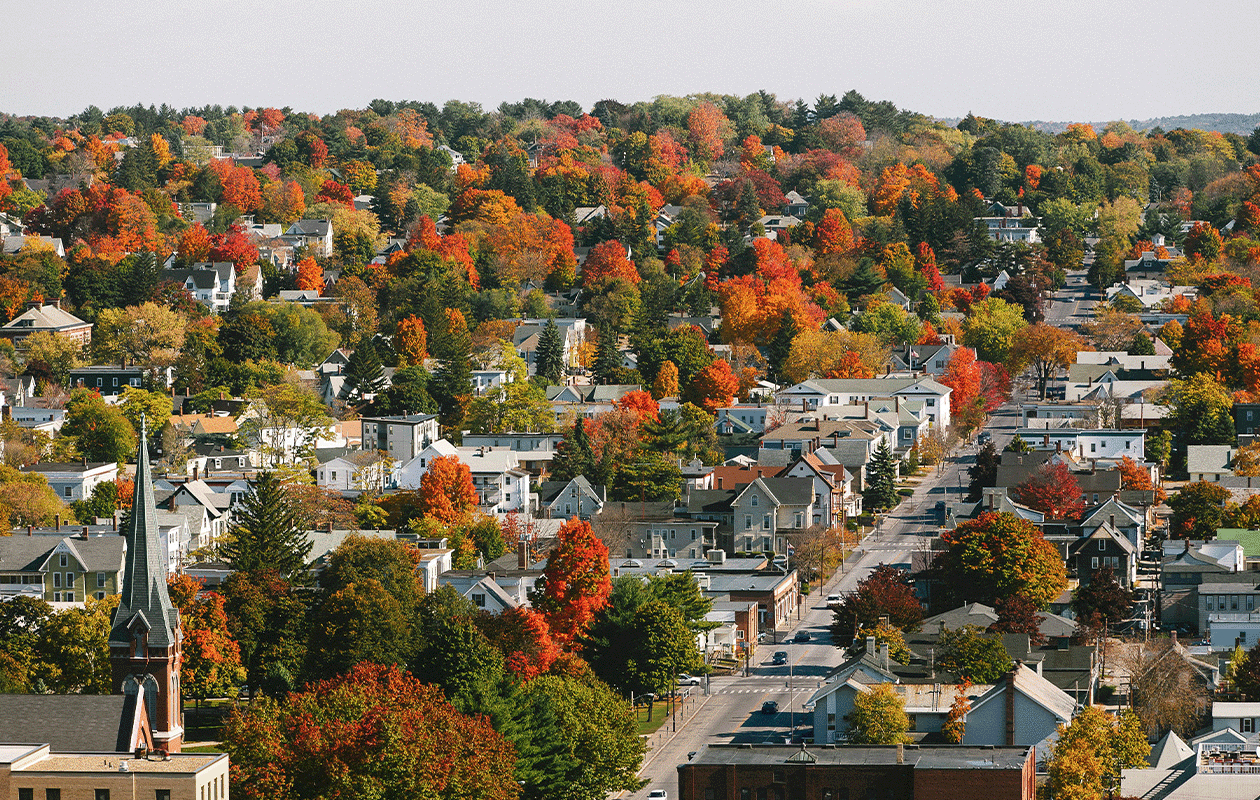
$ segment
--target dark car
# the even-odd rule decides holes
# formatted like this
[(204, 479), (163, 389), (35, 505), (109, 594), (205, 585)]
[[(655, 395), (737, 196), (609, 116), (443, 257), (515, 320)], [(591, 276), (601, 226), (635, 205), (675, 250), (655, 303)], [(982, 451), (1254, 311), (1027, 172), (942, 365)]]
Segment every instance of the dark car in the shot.
[(778, 704), (774, 701), (765, 701), (761, 707), (761, 713), (766, 714), (774, 714), (778, 713)]
[(946, 501), (942, 500), (936, 502), (934, 506), (934, 514), (939, 523), (944, 524), (946, 517), (947, 506)]
[(793, 638), (793, 641), (798, 642), (806, 642), (811, 640), (811, 636), (808, 632), (804, 631), (798, 631)]
[(773, 654), (772, 661), (772, 665), (784, 665), (788, 663), (788, 653), (785, 651), (777, 651)]

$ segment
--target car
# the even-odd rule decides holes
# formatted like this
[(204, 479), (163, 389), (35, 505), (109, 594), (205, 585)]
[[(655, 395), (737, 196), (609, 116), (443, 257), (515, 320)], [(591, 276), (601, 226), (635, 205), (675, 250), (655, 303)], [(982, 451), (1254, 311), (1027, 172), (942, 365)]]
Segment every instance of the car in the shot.
[(991, 439), (991, 433), (987, 431), (982, 431), (977, 438), (977, 443), (982, 445), (987, 442)]
[(649, 791), (647, 796), (648, 800), (667, 800), (668, 795), (666, 789), (654, 789)]
[(701, 677), (684, 674), (680, 674), (678, 677), (678, 683), (681, 685), (689, 685), (696, 686), (701, 685), (702, 681)]
[(806, 631), (797, 631), (793, 638), (793, 641), (798, 642), (805, 642), (810, 641), (811, 635)]
[(769, 715), (778, 713), (778, 703), (774, 701), (765, 701), (761, 707), (761, 713)]
[(826, 599), (826, 605), (829, 607), (833, 607), (841, 605), (843, 601), (840, 594), (830, 594)]
[(773, 654), (772, 661), (772, 665), (784, 665), (788, 663), (788, 653), (785, 651), (777, 651)]

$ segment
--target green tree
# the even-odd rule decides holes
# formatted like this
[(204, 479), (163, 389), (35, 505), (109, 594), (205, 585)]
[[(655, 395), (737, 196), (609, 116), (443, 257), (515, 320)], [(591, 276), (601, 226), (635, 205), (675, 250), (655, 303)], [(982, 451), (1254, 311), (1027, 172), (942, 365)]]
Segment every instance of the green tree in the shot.
[(622, 355), (618, 348), (618, 337), (615, 331), (608, 325), (598, 331), (596, 350), (592, 367), (592, 375), (599, 383), (612, 383), (616, 382), (616, 376), (622, 365)]
[(259, 472), (250, 494), (245, 495), (236, 514), (236, 520), (220, 548), (220, 555), (238, 571), (250, 572), (274, 570), (286, 579), (300, 578), (306, 575), (307, 559), (313, 544), (296, 525), (297, 511), (276, 474), (270, 471)]
[(280, 698), (295, 689), (307, 648), (308, 632), (306, 605), (289, 580), (275, 571), (269, 569), (261, 571), (234, 571), (228, 578), (223, 587), (229, 632), (238, 644), (248, 683), (256, 693), (260, 690), (270, 697)]
[(841, 288), (851, 303), (864, 296), (877, 293), (881, 290), (885, 282), (883, 277), (876, 271), (874, 259), (862, 258), (859, 262), (856, 270), (844, 282)]
[(568, 481), (577, 476), (592, 477), (595, 471), (595, 461), (590, 441), (583, 418), (579, 416), (575, 419), (570, 432), (557, 446), (557, 451), (551, 466), (551, 473), (554, 480)]
[(790, 353), (793, 340), (799, 332), (794, 318), (790, 312), (786, 310), (781, 314), (779, 327), (775, 335), (767, 347), (767, 359), (769, 366), (768, 379), (776, 383), (783, 383), (782, 369), (787, 360)]
[(417, 572), (420, 562), (420, 552), (409, 542), (354, 534), (345, 539), (331, 554), (319, 580), (321, 588), (326, 592), (331, 593), (366, 580), (376, 580), (398, 603), (401, 610), (410, 619), (425, 593)]
[(945, 629), (938, 640), (937, 663), (940, 668), (957, 674), (962, 678), (977, 684), (994, 684), (1012, 667), (1012, 661), (999, 636), (986, 633), (977, 626), (965, 626), (958, 629)]
[(565, 370), (563, 355), (563, 339), (558, 327), (553, 319), (548, 319), (547, 323), (540, 335), (536, 355), (536, 374), (549, 385), (559, 384), (564, 376)]
[(622, 464), (616, 471), (609, 487), (609, 498), (617, 501), (640, 500), (654, 500), (658, 501), (676, 499), (681, 496), (681, 472), (677, 462), (658, 453), (642, 451), (634, 462)]
[(891, 508), (897, 504), (896, 482), (897, 472), (897, 463), (886, 440), (881, 440), (867, 470), (868, 485), (863, 494), (864, 504), (872, 510), (879, 511)]
[(71, 608), (52, 614), (43, 620), (35, 641), (31, 684), (54, 694), (109, 694), (112, 690), (111, 662), (108, 641), (113, 613), (120, 596), (112, 595), (103, 600), (87, 597), (83, 608)]
[(904, 701), (889, 684), (876, 684), (869, 691), (858, 694), (855, 698), (852, 712), (848, 716), (848, 743), (858, 745), (886, 745), (908, 742), (909, 721), (904, 709)]
[(1006, 362), (1017, 333), (1027, 325), (1020, 307), (995, 297), (991, 297), (973, 305), (963, 325), (964, 329), (963, 343), (976, 349), (979, 360), (995, 363)]
[(429, 373), (420, 365), (398, 367), (393, 376), (390, 387), (377, 395), (370, 407), (371, 414), (380, 415), (400, 415), (420, 413), (431, 414), (438, 412), (438, 407), (428, 389), (431, 379)]
[(1001, 457), (991, 439), (985, 443), (977, 453), (975, 464), (968, 468), (968, 475), (970, 479), (968, 501), (974, 502), (982, 499), (984, 488), (996, 486), (998, 468), (1001, 462)]
[(382, 364), (371, 338), (365, 337), (351, 355), (347, 363), (344, 375), (345, 380), (340, 399), (352, 402), (362, 402), (378, 393), (385, 386), (385, 378)]
[(497, 386), (484, 395), (472, 399), (469, 404), (466, 423), (469, 430), (478, 433), (532, 432), (551, 432), (554, 428), (555, 413), (543, 389), (533, 382), (521, 380)]
[(73, 391), (67, 404), (65, 422), (61, 432), (61, 437), (70, 437), (83, 457), (95, 462), (125, 462), (136, 449), (136, 436), (131, 424), (118, 407), (109, 405), (93, 390), (80, 388)]
[[(123, 389), (119, 407), (136, 432), (141, 431), (141, 417), (150, 433), (160, 431), (166, 426), (172, 414), (173, 408), (171, 397), (164, 393), (151, 391), (129, 386)], [(156, 441), (159, 437), (149, 436)]]
[(386, 665), (406, 664), (408, 654), (410, 625), (397, 601), (378, 581), (369, 578), (360, 582), (352, 583), (326, 597), (312, 613), (310, 636), (304, 673), (310, 678), (321, 679), (343, 674), (359, 663), (365, 661)]
[(1233, 401), (1229, 390), (1210, 375), (1196, 372), (1185, 380), (1170, 380), (1159, 399), (1160, 404), (1169, 409), (1168, 429), (1175, 431), (1180, 448), (1192, 444), (1232, 444), (1235, 439), (1235, 427), (1231, 413)]
[(1215, 537), (1217, 529), (1224, 526), (1224, 507), (1231, 497), (1229, 490), (1216, 483), (1194, 482), (1186, 485), (1178, 493), (1168, 500), (1168, 505), (1172, 508), (1171, 531), (1173, 537), (1183, 539), (1211, 539)]
[(18, 595), (0, 604), (0, 693), (25, 693), (32, 690), (31, 681), (35, 667), (36, 649), (41, 630), (53, 612), (51, 605), (39, 598)]

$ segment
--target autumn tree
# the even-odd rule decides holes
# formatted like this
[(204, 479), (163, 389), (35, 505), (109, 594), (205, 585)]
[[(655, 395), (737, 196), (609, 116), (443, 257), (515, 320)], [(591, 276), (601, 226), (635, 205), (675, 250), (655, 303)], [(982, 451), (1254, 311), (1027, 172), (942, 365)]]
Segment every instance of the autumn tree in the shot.
[(557, 543), (550, 553), (544, 573), (536, 588), (537, 595), (534, 605), (544, 614), (551, 629), (562, 642), (570, 642), (589, 626), (595, 614), (607, 603), (611, 588), (607, 547), (592, 531), (589, 522), (573, 519), (564, 523), (557, 532)]
[(633, 284), (638, 284), (641, 278), (633, 263), (627, 258), (625, 246), (615, 240), (610, 240), (601, 243), (592, 248), (584, 262), (582, 271), (583, 287), (597, 287), (608, 281), (619, 278)]
[(61, 436), (69, 439), (83, 456), (93, 462), (124, 462), (134, 453), (137, 437), (130, 423), (118, 407), (109, 405), (93, 390), (81, 388), (73, 391), (66, 405), (65, 423), (61, 431)]
[(679, 393), (679, 376), (677, 367), (672, 361), (666, 360), (659, 366), (652, 388), (652, 397), (658, 400), (668, 397), (677, 397)]
[(710, 413), (715, 413), (718, 409), (731, 405), (739, 388), (739, 379), (734, 373), (729, 362), (724, 359), (718, 358), (695, 375), (689, 388), (689, 400)]
[(847, 740), (850, 745), (889, 745), (909, 742), (909, 721), (905, 711), (905, 702), (888, 683), (878, 683), (855, 697), (853, 709), (847, 718), (848, 725)]
[(1211, 539), (1215, 537), (1217, 528), (1223, 527), (1224, 519), (1224, 507), (1231, 497), (1229, 490), (1217, 483), (1203, 482), (1194, 482), (1186, 485), (1167, 502), (1173, 511), (1170, 526), (1172, 537), (1180, 539)]
[[(1131, 491), (1154, 491), (1156, 502), (1163, 502), (1166, 498), (1166, 494), (1162, 488), (1155, 486), (1149, 469), (1137, 463), (1127, 456), (1123, 456), (1115, 468), (1121, 474), (1121, 489)], [(1260, 462), (1258, 462), (1255, 474), (1260, 475)]]
[(1235, 428), (1231, 413), (1233, 400), (1228, 390), (1210, 375), (1196, 372), (1183, 380), (1176, 379), (1169, 381), (1159, 399), (1160, 404), (1169, 409), (1168, 427), (1176, 432), (1178, 442), (1183, 446), (1191, 444), (1229, 444), (1235, 441)]
[(222, 739), (237, 772), (236, 791), (248, 800), (312, 800), (332, 794), (455, 798), (461, 800), (515, 800), (521, 791), (514, 774), (515, 748), (493, 729), (489, 718), (459, 714), (435, 689), (392, 667), (361, 663), (346, 675), (311, 684), (281, 702), (262, 702), (234, 711), (226, 723)]
[(1106, 797), (1122, 796), (1121, 779), (1123, 769), (1147, 767), (1146, 760), (1151, 748), (1139, 719), (1133, 711), (1125, 710), (1118, 721), (1099, 706), (1088, 706), (1067, 725), (1059, 725), (1058, 738), (1046, 763), (1048, 778), (1046, 786), (1048, 796), (1078, 800), (1102, 800)]
[(1007, 361), (1017, 333), (1027, 325), (1020, 308), (1001, 299), (989, 297), (973, 305), (963, 325), (964, 332), (963, 343), (974, 348), (979, 359), (994, 363), (1002, 363)]
[(995, 684), (1012, 666), (1012, 661), (999, 635), (990, 634), (975, 626), (964, 626), (957, 629), (945, 629), (938, 640), (936, 658), (938, 668), (957, 674), (966, 681), (979, 684)]
[(941, 735), (948, 744), (962, 744), (965, 735), (966, 725), (966, 717), (972, 708), (968, 693), (971, 688), (971, 683), (965, 680), (957, 688), (957, 692), (944, 721), (941, 727)]
[(473, 483), (470, 468), (455, 456), (441, 456), (431, 460), (428, 469), (421, 479), (419, 490), (420, 507), (424, 515), (448, 524), (455, 521), (475, 508), (480, 500)]
[(152, 370), (173, 365), (179, 356), (188, 320), (181, 314), (157, 303), (147, 302), (137, 306), (103, 310), (97, 317), (92, 339), (92, 349), (98, 358), (113, 363), (137, 365)]
[(400, 366), (422, 365), (428, 355), (427, 348), (427, 335), (423, 320), (414, 315), (410, 315), (398, 321), (393, 344), (394, 351), (398, 356)]
[(1019, 372), (1024, 366), (1031, 366), (1035, 372), (1041, 397), (1045, 398), (1046, 386), (1061, 370), (1065, 370), (1076, 361), (1077, 353), (1085, 347), (1084, 342), (1075, 333), (1043, 323), (1039, 323), (1019, 330), (1016, 334), (1010, 349), (1012, 372)]
[(833, 642), (837, 647), (845, 648), (852, 639), (857, 628), (875, 627), (882, 617), (888, 617), (891, 624), (903, 630), (914, 630), (922, 619), (923, 611), (908, 575), (903, 569), (880, 563), (870, 575), (858, 583), (855, 591), (847, 596), (840, 605), (833, 610), (833, 621), (831, 627)]
[(179, 610), (181, 625), (184, 631), (183, 662), (181, 673), (181, 690), (198, 702), (208, 698), (234, 696), (237, 688), (246, 680), (246, 671), (242, 665), (240, 649), (229, 631), (225, 597), (217, 592), (202, 592), (202, 582), (183, 575), (167, 577), (172, 601)]
[(322, 293), (324, 288), (323, 271), (312, 257), (308, 256), (298, 262), (296, 282), (297, 288), (301, 290), (314, 290)]
[(1076, 519), (1085, 509), (1084, 496), (1076, 480), (1065, 462), (1055, 459), (1040, 466), (1036, 472), (1012, 490), (1012, 497), (1018, 502), (1045, 513), (1048, 519), (1057, 520)]
[(940, 582), (945, 603), (978, 602), (989, 604), (1014, 595), (1022, 595), (1043, 609), (1068, 586), (1064, 566), (1056, 548), (1045, 540), (1040, 530), (1030, 522), (1008, 513), (987, 512), (941, 535), (946, 547), (933, 563), (933, 573)]
[[(1170, 639), (1152, 637), (1146, 641), (1127, 643), (1116, 656), (1116, 663), (1130, 678), (1130, 697), (1132, 709), (1140, 720), (1149, 740), (1160, 740), (1170, 729), (1187, 740), (1203, 727), (1210, 703), (1204, 683), (1195, 662), (1185, 657)], [(1230, 677), (1236, 688), (1242, 688), (1237, 679), (1246, 669), (1230, 670)], [(1255, 702), (1258, 696), (1254, 692), (1243, 691), (1245, 700)]]
[(1110, 566), (1105, 566), (1095, 571), (1073, 592), (1072, 609), (1078, 621), (1078, 625), (1083, 628), (1099, 629), (1106, 625), (1112, 626), (1123, 620), (1132, 604), (1133, 593), (1116, 578), (1114, 571)]
[(86, 597), (83, 607), (66, 608), (43, 619), (34, 640), (30, 676), (31, 684), (53, 694), (109, 694), (111, 690), (110, 663), (108, 642), (113, 614), (118, 604), (119, 595), (112, 595), (103, 600)]

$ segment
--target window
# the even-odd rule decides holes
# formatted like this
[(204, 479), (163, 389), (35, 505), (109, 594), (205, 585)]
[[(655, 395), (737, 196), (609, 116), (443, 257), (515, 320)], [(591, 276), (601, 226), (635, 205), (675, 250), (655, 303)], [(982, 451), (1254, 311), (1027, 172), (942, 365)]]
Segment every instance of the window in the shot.
[(67, 554), (63, 553), (59, 555), (59, 566), (64, 567), (68, 566), (68, 558)]
[(58, 572), (53, 572), (53, 584), (54, 588), (61, 588), (62, 574)]
[(1106, 551), (1106, 540), (1099, 540), (1097, 543), (1099, 552)]
[(102, 387), (103, 385), (103, 379), (99, 376), (96, 380), (96, 386), (98, 387)]
[(752, 528), (752, 514), (745, 514), (745, 529), (748, 530)]
[(33, 788), (18, 788), (18, 800), (33, 800), (33, 795), (34, 791)]
[(692, 541), (695, 541), (697, 537), (696, 531), (695, 529), (691, 529), (690, 533), (690, 537)]
[(1091, 557), (1091, 570), (1097, 570), (1099, 567), (1099, 557)]
[(1125, 449), (1127, 450), (1131, 449), (1131, 441), (1126, 439), (1125, 444)]
[(72, 496), (72, 486), (65, 486), (63, 491), (64, 497), (68, 498)]
[(771, 518), (769, 514), (765, 514), (763, 517), (762, 526), (764, 530), (769, 530), (771, 526)]
[(772, 782), (777, 783), (785, 783), (785, 770), (772, 770)]
[[(171, 793), (169, 789), (157, 789), (155, 792), (155, 800), (171, 800)], [(218, 783), (216, 780), (214, 784), (216, 797), (218, 794)]]
[(95, 789), (94, 792), (95, 800), (110, 800), (110, 789)]
[(801, 512), (796, 512), (794, 516), (794, 527), (798, 528), (802, 528), (802, 521), (803, 517)]
[(1090, 447), (1090, 452), (1096, 452), (1097, 448), (1097, 447), (1096, 443), (1091, 442)]
[(117, 387), (119, 385), (119, 381), (117, 377), (113, 377), (112, 380), (112, 385), (113, 387)]
[(45, 788), (45, 796), (46, 800), (60, 800), (61, 793), (59, 788)]
[(751, 498), (751, 503), (750, 503), (752, 507), (757, 507), (759, 504), (759, 500), (758, 496), (754, 495)]
[(485, 594), (472, 593), (472, 598), (474, 605), (480, 608), (485, 608), (486, 603), (486, 599)]
[(1251, 410), (1247, 410), (1249, 411), (1246, 411), (1246, 420), (1248, 421), (1252, 421), (1253, 419), (1253, 413)]
[(1240, 732), (1245, 733), (1253, 733), (1255, 730), (1255, 718), (1240, 718)]
[(740, 800), (751, 800), (751, 788), (741, 788), (740, 793)]
[(75, 581), (75, 573), (69, 572), (65, 574), (65, 584), (66, 588), (73, 588)]
[(935, 405), (935, 399), (933, 398), (928, 398), (926, 402), (927, 406), (930, 407), (934, 407)]
[(571, 515), (571, 504), (566, 503), (564, 507), (564, 514), (567, 516)]
[(103, 591), (99, 591), (95, 593), (95, 599), (100, 600), (104, 600), (107, 594)]
[(671, 529), (669, 533), (669, 537), (671, 540), (676, 538), (676, 529)]

